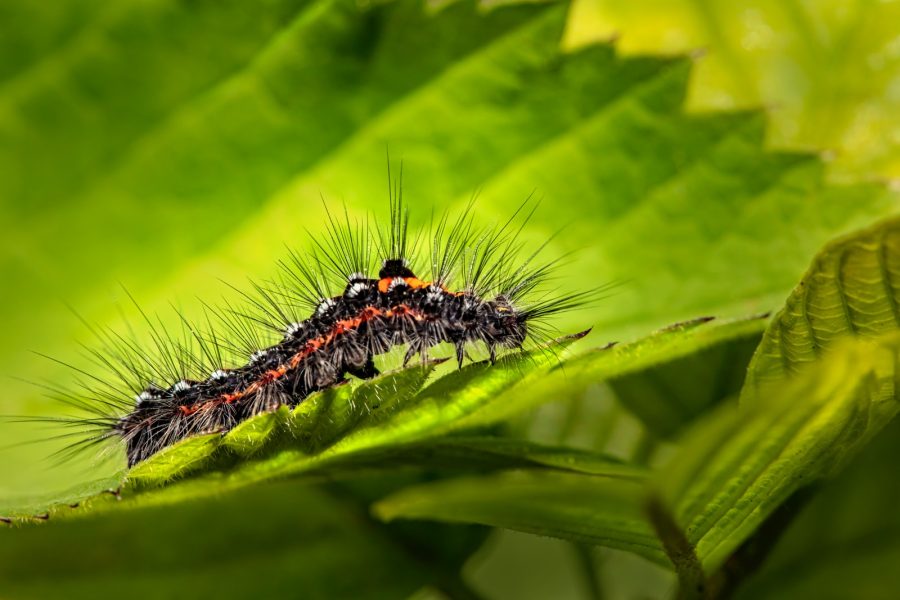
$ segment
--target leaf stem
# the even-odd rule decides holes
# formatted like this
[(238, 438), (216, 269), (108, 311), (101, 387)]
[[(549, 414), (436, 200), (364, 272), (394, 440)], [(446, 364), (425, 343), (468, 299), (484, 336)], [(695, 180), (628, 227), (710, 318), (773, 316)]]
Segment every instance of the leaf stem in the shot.
[(571, 546), (575, 553), (578, 564), (588, 589), (588, 597), (592, 600), (603, 600), (604, 595), (596, 563), (596, 557), (592, 546), (586, 544), (572, 543)]
[(657, 494), (651, 494), (646, 505), (646, 510), (650, 520), (668, 556), (672, 562), (678, 577), (679, 587), (677, 596), (678, 600), (705, 600), (709, 597), (705, 573), (694, 548), (680, 527)]

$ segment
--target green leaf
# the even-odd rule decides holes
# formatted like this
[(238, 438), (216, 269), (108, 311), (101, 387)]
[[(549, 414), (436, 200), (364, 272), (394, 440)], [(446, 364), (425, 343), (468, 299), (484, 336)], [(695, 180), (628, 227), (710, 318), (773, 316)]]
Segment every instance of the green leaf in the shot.
[(664, 381), (674, 370), (683, 369), (696, 379), (706, 377), (721, 377), (709, 364), (700, 364), (692, 357), (711, 358), (747, 343), (752, 344), (766, 325), (764, 316), (746, 319), (712, 322), (707, 318), (676, 324), (634, 342), (589, 350), (556, 366), (547, 374), (518, 383), (480, 411), (464, 419), (464, 425), (477, 426), (507, 418), (516, 412), (546, 402), (547, 397), (565, 400), (576, 398), (599, 381), (609, 381), (615, 390), (623, 392), (622, 399), (626, 407), (632, 410), (651, 428), (661, 432), (672, 431), (690, 421), (710, 402), (718, 400), (733, 386), (733, 382), (716, 389), (715, 383), (704, 392), (697, 386), (697, 399), (681, 404), (666, 393), (647, 394), (637, 398), (628, 392), (635, 387), (653, 385), (647, 382)]
[[(642, 495), (637, 493), (634, 481), (620, 482), (626, 491), (619, 489), (621, 474), (609, 469), (630, 469), (633, 474), (628, 480), (642, 479), (644, 471), (640, 468), (601, 463), (602, 468), (589, 471), (574, 469), (617, 480), (602, 484), (601, 489), (589, 492), (596, 480), (587, 477), (582, 481), (574, 477), (559, 475), (565, 484), (557, 489), (557, 474), (499, 476), (436, 484), (406, 491), (379, 504), (378, 513), (385, 518), (434, 518), (447, 521), (463, 521), (494, 525), (634, 550), (651, 559), (667, 564), (660, 545), (634, 541), (630, 536), (636, 531), (650, 532), (650, 525), (642, 515)], [(529, 377), (500, 394), (484, 408), (462, 419), (461, 423), (474, 427), (512, 416), (515, 410), (534, 406), (543, 398), (569, 398), (598, 381), (649, 372), (655, 365), (669, 366), (700, 350), (707, 351), (758, 335), (766, 321), (760, 318), (730, 322), (711, 322), (705, 319), (668, 328), (642, 340), (609, 348), (590, 350), (558, 364), (539, 377)], [(602, 498), (606, 494), (614, 494), (616, 506), (623, 507), (625, 524), (618, 538), (603, 520), (594, 525), (582, 522), (587, 505)], [(577, 461), (578, 454), (570, 450), (563, 465)], [(475, 498), (478, 489), (483, 494), (485, 505), (480, 508)], [(549, 488), (539, 495), (530, 494), (531, 488)], [(501, 448), (504, 442), (486, 442), (488, 447)], [(625, 496), (634, 500), (632, 504), (624, 503)], [(526, 455), (532, 459), (536, 456), (533, 450)], [(511, 506), (504, 514), (503, 506)]]
[(643, 478), (645, 474), (643, 470), (612, 456), (568, 447), (547, 446), (525, 440), (461, 435), (454, 435), (416, 443), (393, 446), (367, 452), (365, 457), (353, 457), (353, 464), (357, 467), (383, 468), (387, 464), (397, 467), (412, 465), (417, 466), (440, 467), (447, 470), (453, 470), (527, 468), (537, 470), (542, 469), (599, 475), (615, 478)]
[[(769, 153), (763, 147), (767, 119), (761, 112), (689, 114), (681, 109), (693, 63), (685, 58), (621, 58), (606, 44), (567, 54), (558, 49), (569, 6), (532, 5), (483, 10), (466, 1), (432, 9), (419, 2), (361, 3), (351, 0), (269, 0), (262, 5), (142, 2), (35, 8), (14, 0), (0, 19), (0, 89), (0, 214), (7, 225), (0, 248), (0, 278), (11, 292), (0, 297), (0, 362), (15, 376), (65, 385), (72, 375), (22, 352), (32, 346), (68, 361), (85, 335), (56, 299), (62, 296), (91, 322), (116, 326), (120, 312), (109, 292), (120, 279), (150, 313), (182, 298), (212, 299), (211, 282), (266, 276), (303, 227), (321, 233), (320, 195), (345, 202), (354, 217), (385, 203), (384, 147), (405, 160), (405, 192), (422, 223), (431, 203), (461, 205), (479, 188), (479, 222), (504, 220), (536, 187), (548, 200), (524, 233), (527, 245), (544, 243), (565, 224), (573, 224), (546, 247), (550, 257), (582, 249), (560, 274), (561, 287), (582, 291), (612, 280), (623, 282), (612, 297), (557, 324), (573, 332), (593, 324), (602, 342), (631, 339), (666, 323), (708, 315), (733, 318), (777, 307), (810, 256), (828, 238), (896, 211), (896, 197), (877, 183), (832, 188), (823, 182), (823, 167), (816, 155)], [(226, 435), (192, 439), (141, 465), (120, 500), (98, 482), (78, 508), (54, 507), (46, 527), (15, 528), (1, 551), (10, 575), (46, 594), (69, 551), (80, 569), (92, 554), (78, 540), (121, 552), (111, 563), (109, 589), (170, 576), (178, 583), (220, 581), (225, 560), (203, 563), (207, 542), (218, 550), (255, 551), (219, 534), (257, 505), (251, 526), (263, 532), (296, 533), (298, 553), (289, 550), (277, 576), (263, 569), (258, 591), (292, 576), (311, 595), (352, 595), (381, 581), (343, 579), (301, 552), (305, 541), (327, 542), (332, 529), (293, 530), (285, 526), (314, 525), (320, 514), (301, 497), (282, 504), (242, 502), (272, 478), (346, 476), (375, 468), (387, 479), (402, 465), (444, 467), (463, 458), (473, 470), (523, 468), (568, 481), (573, 492), (585, 479), (611, 481), (610, 508), (626, 506), (618, 486), (640, 487), (634, 480), (612, 476), (622, 463), (553, 447), (484, 440), (484, 429), (546, 401), (566, 399), (598, 381), (634, 375), (661, 361), (687, 360), (704, 336), (677, 330), (637, 344), (590, 352), (571, 364), (572, 382), (550, 357), (534, 355), (535, 366), (512, 356), (495, 368), (477, 364), (419, 391), (408, 371), (314, 397), (298, 412), (261, 417)], [(46, 450), (23, 446), (0, 461), (3, 491), (63, 487), (75, 471), (39, 478), (36, 458)], [(4, 391), (0, 413), (56, 413), (58, 409), (34, 400), (34, 390), (13, 381)], [(169, 512), (181, 535), (198, 543), (184, 570), (176, 571), (172, 530), (148, 531)], [(26, 534), (61, 553), (41, 562), (41, 579), (24, 565), (20, 541)], [(594, 522), (607, 539), (622, 531), (645, 545), (648, 529), (636, 521), (606, 522)], [(635, 410), (662, 433), (664, 393)], [(381, 573), (418, 572), (421, 562), (377, 562), (370, 565)], [(706, 404), (699, 401), (671, 418), (681, 428)], [(40, 501), (9, 506), (9, 515), (34, 515)], [(218, 496), (230, 518), (203, 519)], [(87, 590), (100, 576), (77, 580), (69, 571), (64, 583)], [(370, 528), (359, 513), (339, 512), (335, 519)], [(116, 534), (132, 527), (147, 534), (116, 543)], [(357, 569), (371, 557), (365, 552), (344, 566)], [(3, 424), (5, 444), (23, 438)], [(337, 581), (312, 583), (315, 570)], [(451, 439), (476, 428), (480, 438)], [(358, 544), (349, 534), (338, 545)], [(321, 552), (325, 563), (340, 553)], [(272, 559), (248, 556), (253, 565)]]
[(796, 372), (804, 365), (814, 361), (832, 346), (835, 340), (847, 336), (872, 337), (884, 332), (898, 330), (900, 320), (900, 219), (888, 219), (870, 228), (831, 242), (817, 255), (812, 265), (770, 324), (750, 365), (744, 399), (751, 401), (768, 382), (776, 382)]
[(718, 402), (738, 394), (744, 382), (747, 366), (760, 340), (766, 321), (765, 315), (732, 323), (725, 327), (699, 329), (676, 354), (646, 368), (610, 379), (609, 384), (622, 404), (639, 418), (649, 431), (661, 438), (674, 438), (684, 427), (709, 410)]
[(57, 511), (66, 508), (78, 508), (86, 501), (102, 504), (105, 499), (104, 494), (115, 494), (121, 485), (124, 474), (120, 473), (112, 477), (86, 482), (67, 490), (50, 495), (40, 496), (4, 498), (0, 507), (0, 514), (6, 522), (12, 524), (15, 517), (33, 517), (39, 515), (50, 515), (50, 511)]
[(345, 495), (293, 482), (259, 487), (215, 499), (138, 507), (128, 512), (108, 513), (101, 519), (77, 519), (54, 523), (47, 527), (3, 531), (0, 537), (0, 585), (4, 596), (12, 598), (95, 598), (101, 593), (139, 598), (175, 597), (198, 590), (225, 598), (293, 596), (300, 590), (305, 598), (395, 598), (408, 596), (427, 583), (452, 593), (456, 569), (443, 569), (423, 561), (418, 554), (423, 547), (410, 544), (401, 533), (379, 525)]
[(707, 569), (716, 569), (791, 493), (821, 478), (832, 476), (895, 416), (900, 406), (896, 397), (895, 382), (900, 338), (894, 333), (873, 341), (849, 340), (821, 360), (806, 367), (790, 383), (769, 390), (766, 396), (740, 407), (726, 406), (686, 435), (676, 455), (658, 473), (656, 486)]
[(748, 0), (738, 6), (727, 0), (575, 0), (569, 20), (566, 41), (568, 48), (615, 37), (623, 54), (682, 53), (704, 49), (704, 57), (698, 63), (688, 96), (691, 109), (704, 111), (773, 105), (770, 141), (777, 147), (829, 149), (834, 152), (834, 171), (841, 177), (898, 176), (900, 169), (896, 96), (891, 91), (900, 79), (900, 58), (890, 49), (896, 38), (900, 9), (894, 3), (865, 0), (853, 2), (804, 2), (800, 0)]
[(256, 416), (239, 424), (229, 431), (222, 438), (222, 444), (230, 451), (240, 456), (248, 457), (260, 451), (277, 433), (289, 417), (290, 409), (283, 405), (278, 410)]
[(736, 597), (741, 599), (764, 598), (780, 599), (838, 597), (869, 599), (883, 598), (899, 585), (896, 563), (900, 546), (900, 513), (896, 510), (900, 497), (900, 479), (893, 476), (900, 447), (900, 421), (894, 420), (838, 477), (824, 485), (787, 528), (760, 571), (738, 590)]
[(635, 470), (628, 479), (554, 473), (508, 473), (485, 477), (463, 478), (407, 489), (376, 504), (373, 511), (385, 521), (397, 518), (430, 519), (453, 523), (479, 523), (631, 551), (661, 564), (669, 564), (663, 549), (642, 512), (644, 485), (640, 470)]
[[(222, 436), (217, 433), (193, 436), (166, 448), (152, 456), (150, 460), (145, 461), (137, 465), (128, 472), (128, 476), (136, 483), (145, 482), (152, 484), (162, 484), (188, 472), (198, 470), (209, 464), (214, 453), (221, 445)], [(266, 415), (261, 417), (264, 421), (270, 418)], [(247, 427), (255, 427), (254, 424)]]
[[(247, 274), (263, 277), (304, 226), (315, 233), (321, 228), (320, 194), (345, 201), (354, 215), (385, 203), (385, 144), (405, 162), (405, 188), (420, 221), (431, 212), (428, 203), (461, 204), (479, 188), (478, 218), (484, 222), (504, 219), (536, 188), (547, 200), (525, 236), (539, 244), (564, 225), (573, 225), (548, 246), (548, 256), (583, 249), (559, 275), (564, 287), (580, 290), (613, 280), (624, 282), (612, 297), (559, 325), (572, 330), (594, 324), (605, 340), (630, 339), (667, 323), (703, 315), (742, 316), (775, 308), (815, 249), (837, 233), (871, 221), (895, 209), (895, 198), (877, 184), (825, 187), (817, 156), (764, 151), (765, 118), (761, 113), (684, 114), (682, 102), (693, 65), (687, 58), (619, 58), (611, 46), (593, 46), (574, 53), (559, 52), (567, 6), (533, 5), (480, 10), (465, 2), (430, 11), (417, 2), (367, 4), (343, 0), (273, 1), (253, 11), (238, 2), (204, 6), (140, 3), (107, 10), (71, 9), (55, 18), (50, 10), (18, 9), (31, 20), (24, 34), (17, 18), (4, 22), (28, 57), (0, 88), (0, 128), (7, 143), (0, 148), (0, 190), (6, 222), (17, 225), (5, 233), (0, 273), (17, 291), (0, 299), (3, 328), (0, 361), (20, 377), (65, 383), (71, 376), (20, 351), (31, 346), (66, 360), (76, 355), (81, 330), (55, 300), (62, 296), (90, 321), (116, 325), (119, 311), (109, 294), (120, 279), (151, 313), (183, 298), (209, 298), (215, 277), (241, 282)], [(36, 486), (38, 450), (22, 450), (0, 465), (0, 478), (9, 489)], [(33, 389), (11, 382), (0, 407), (4, 413), (52, 413), (57, 408), (35, 402)], [(209, 55), (184, 51), (202, 41)], [(23, 439), (23, 432), (4, 431), (4, 439)], [(82, 232), (77, 244), (59, 231)]]
[[(342, 465), (353, 469), (356, 462), (367, 463), (366, 453), (392, 451), (402, 455), (399, 446), (420, 441), (437, 438), (462, 427), (460, 416), (477, 410), (496, 401), (496, 394), (524, 378), (533, 377), (554, 365), (559, 353), (580, 335), (561, 339), (552, 345), (501, 357), (496, 364), (474, 363), (443, 377), (421, 390), (436, 363), (414, 366), (367, 380), (333, 387), (313, 395), (290, 413), (285, 408), (249, 419), (238, 428), (227, 433), (194, 436), (168, 447), (132, 468), (118, 481), (129, 491), (156, 487), (180, 478), (211, 473), (206, 483), (188, 489), (201, 495), (214, 494), (224, 489), (243, 487), (251, 483), (327, 469), (331, 474)], [(501, 441), (498, 450), (480, 450), (495, 460), (506, 455), (506, 465), (521, 460), (528, 454), (510, 453), (510, 446)], [(34, 501), (22, 507), (7, 506), (6, 516), (33, 516)], [(61, 502), (45, 501), (47, 507), (61, 509), (61, 516), (70, 513), (64, 508), (73, 501), (68, 493)], [(478, 453), (478, 444), (469, 448), (470, 453)], [(449, 452), (458, 451), (448, 444)], [(553, 464), (549, 457), (543, 464)]]

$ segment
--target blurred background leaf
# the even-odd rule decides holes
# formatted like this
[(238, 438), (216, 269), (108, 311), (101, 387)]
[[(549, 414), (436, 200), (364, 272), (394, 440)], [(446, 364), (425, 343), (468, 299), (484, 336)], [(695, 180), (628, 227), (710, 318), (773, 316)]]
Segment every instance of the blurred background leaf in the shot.
[(512, 472), (473, 478), (459, 478), (404, 490), (375, 505), (375, 513), (387, 522), (397, 518), (434, 520), (448, 523), (477, 523), (630, 551), (657, 563), (669, 565), (665, 552), (643, 513), (644, 479), (533, 472), (523, 473)]
[[(386, 527), (369, 517), (365, 494), (335, 484), (330, 487), (303, 485), (293, 482), (258, 487), (217, 499), (191, 500), (160, 506), (147, 506), (128, 513), (107, 514), (100, 520), (74, 520), (44, 528), (13, 529), (0, 535), (0, 551), (5, 557), (0, 568), (0, 593), (9, 598), (96, 598), (98, 593), (143, 598), (182, 597), (202, 591), (226, 598), (267, 597), (299, 594), (309, 598), (403, 598), (428, 583), (458, 598), (466, 591), (458, 575), (460, 564), (483, 539), (484, 532), (474, 528), (447, 528), (412, 531)], [(384, 493), (386, 481), (374, 485)]]
[(900, 177), (900, 50), (900, 2), (878, 0), (822, 1), (788, 0), (575, 0), (568, 24), (565, 45), (570, 48), (615, 38), (621, 54), (704, 52), (692, 77), (687, 105), (693, 112), (769, 106), (772, 124), (767, 141), (776, 148), (823, 149), (835, 158), (832, 173), (838, 178)]

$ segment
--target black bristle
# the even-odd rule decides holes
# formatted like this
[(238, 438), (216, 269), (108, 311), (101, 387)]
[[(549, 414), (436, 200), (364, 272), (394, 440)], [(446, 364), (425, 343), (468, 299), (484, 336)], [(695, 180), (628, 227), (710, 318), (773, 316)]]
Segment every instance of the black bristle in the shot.
[(124, 441), (129, 466), (141, 461), (189, 435), (227, 430), (251, 416), (285, 405), (294, 407), (315, 391), (341, 384), (347, 375), (365, 378), (378, 375), (372, 359), (399, 344), (407, 344), (405, 363), (418, 354), (424, 362), (431, 347), (444, 342), (453, 346), (461, 366), (469, 346), (477, 343), (487, 349), (493, 361), (498, 350), (521, 348), (527, 339), (543, 338), (542, 320), (590, 301), (594, 293), (557, 294), (545, 288), (556, 261), (534, 265), (545, 243), (526, 253), (520, 233), (535, 211), (528, 200), (509, 219), (495, 228), (478, 228), (473, 221), (473, 202), (454, 220), (443, 214), (430, 228), (430, 282), (418, 279), (410, 254), (417, 245), (409, 240), (409, 216), (398, 181), (391, 190), (390, 223), (382, 229), (351, 219), (346, 209), (337, 216), (326, 210), (326, 232), (312, 238), (310, 255), (290, 251), (276, 280), (250, 284), (250, 291), (237, 290), (243, 300), (241, 307), (206, 305), (202, 324), (193, 323), (178, 311), (180, 331), (166, 331), (160, 321), (137, 309), (149, 334), (150, 346), (136, 342), (137, 336), (94, 329), (100, 346), (86, 350), (91, 361), (108, 375), (100, 377), (80, 368), (74, 387), (66, 391), (49, 385), (52, 394), (87, 415), (46, 420), (75, 429), (83, 438), (63, 451), (70, 454), (116, 438)]

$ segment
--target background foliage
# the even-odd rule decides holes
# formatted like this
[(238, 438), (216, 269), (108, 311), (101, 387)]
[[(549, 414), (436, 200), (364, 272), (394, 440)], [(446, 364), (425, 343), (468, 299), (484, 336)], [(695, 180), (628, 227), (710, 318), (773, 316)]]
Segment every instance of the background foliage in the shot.
[[(236, 597), (301, 589), (310, 597), (405, 597), (424, 588), (453, 597), (663, 597), (669, 592), (820, 597), (853, 589), (857, 597), (883, 597), (895, 548), (885, 463), (892, 449), (900, 267), (896, 194), (871, 176), (895, 171), (892, 4), (666, 3), (527, 4), (487, 8), (463, 1), (437, 7), (407, 0), (370, 5), (342, 0), (268, 0), (257, 5), (149, 0), (140, 2), (3, 3), (0, 16), (0, 212), (6, 226), (0, 248), (2, 363), (10, 379), (0, 407), (7, 414), (52, 414), (60, 409), (23, 380), (66, 381), (67, 369), (27, 352), (31, 348), (74, 363), (91, 332), (65, 305), (91, 323), (120, 327), (129, 310), (120, 282), (150, 311), (168, 315), (172, 301), (190, 314), (243, 280), (269, 274), (286, 245), (303, 248), (324, 223), (320, 195), (358, 215), (383, 212), (387, 194), (386, 149), (404, 164), (404, 189), (418, 223), (477, 194), (477, 217), (487, 223), (504, 218), (532, 191), (543, 201), (527, 237), (552, 240), (550, 254), (574, 253), (560, 273), (560, 285), (571, 290), (617, 281), (615, 294), (557, 323), (563, 333), (595, 328), (558, 363), (541, 353), (446, 375), (415, 369), (315, 396), (293, 412), (261, 416), (227, 435), (196, 438), (138, 467), (118, 497), (104, 491), (122, 484), (122, 459), (49, 465), (45, 456), (63, 443), (21, 444), (45, 435), (31, 427), (0, 422), (6, 448), (0, 466), (0, 513), (23, 525), (0, 535), (2, 593), (8, 597), (89, 596), (129, 589), (137, 596), (194, 587)], [(562, 538), (562, 542), (485, 529), (483, 525)], [(775, 548), (761, 571), (754, 547)], [(830, 167), (814, 149), (839, 150)], [(701, 62), (680, 52), (707, 45)], [(762, 104), (784, 103), (784, 110), (758, 111)]]
[(573, 7), (564, 43), (571, 48), (614, 37), (620, 54), (701, 52), (702, 56), (693, 75), (687, 106), (699, 111), (769, 106), (769, 144), (781, 148), (820, 149), (832, 164), (832, 174), (839, 179), (897, 177), (900, 172), (897, 149), (900, 142), (900, 124), (896, 118), (900, 92), (900, 45), (895, 24), (900, 16), (898, 2), (870, 0), (808, 2), (803, 0), (667, 1), (576, 0)]

